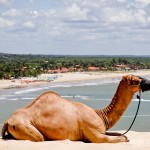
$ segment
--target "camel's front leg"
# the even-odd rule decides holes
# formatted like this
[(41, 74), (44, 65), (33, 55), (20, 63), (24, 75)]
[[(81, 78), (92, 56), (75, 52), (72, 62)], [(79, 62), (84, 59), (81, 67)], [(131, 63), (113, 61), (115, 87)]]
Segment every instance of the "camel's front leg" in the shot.
[(96, 143), (113, 143), (124, 142), (128, 142), (128, 140), (126, 136), (118, 136), (108, 135), (100, 133), (101, 132), (97, 129), (98, 130), (94, 129), (89, 129), (91, 130), (86, 130), (84, 133), (85, 137), (91, 142)]
[(129, 141), (126, 136), (122, 135), (124, 136), (118, 136), (114, 135), (116, 136), (110, 135), (105, 135), (101, 134), (103, 135), (97, 136), (97, 137), (94, 141), (95, 143), (95, 141), (99, 143), (100, 142), (101, 144), (101, 140), (104, 144), (105, 142), (108, 143), (113, 143), (124, 142), (128, 142)]
[(19, 124), (9, 125), (8, 123), (8, 130), (11, 135), (16, 139), (20, 140), (24, 140), (39, 141), (44, 141), (45, 139), (43, 135), (33, 126), (29, 123), (27, 124), (28, 123), (23, 124), (19, 123), (21, 124), (17, 123)]

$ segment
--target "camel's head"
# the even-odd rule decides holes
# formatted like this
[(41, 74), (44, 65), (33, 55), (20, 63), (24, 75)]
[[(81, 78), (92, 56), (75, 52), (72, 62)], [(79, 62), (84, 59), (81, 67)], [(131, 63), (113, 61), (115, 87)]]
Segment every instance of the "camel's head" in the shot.
[(142, 78), (138, 76), (130, 75), (126, 75), (128, 76), (124, 76), (123, 79), (123, 80), (127, 82), (129, 86), (130, 85), (132, 87), (132, 91), (135, 92), (140, 91), (138, 90), (142, 90), (142, 92), (150, 90), (150, 81), (144, 78)]

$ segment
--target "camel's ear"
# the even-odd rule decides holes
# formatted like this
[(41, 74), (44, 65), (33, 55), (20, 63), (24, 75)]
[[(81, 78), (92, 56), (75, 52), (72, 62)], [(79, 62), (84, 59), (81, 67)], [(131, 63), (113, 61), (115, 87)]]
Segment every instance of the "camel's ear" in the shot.
[(123, 76), (122, 79), (125, 80), (126, 80), (126, 76)]
[(128, 78), (129, 75), (124, 76), (123, 77), (122, 76), (123, 80), (128, 81), (129, 80), (129, 76)]
[(132, 76), (133, 75), (125, 75), (127, 76), (123, 76), (123, 80), (125, 80), (125, 81), (130, 83)]

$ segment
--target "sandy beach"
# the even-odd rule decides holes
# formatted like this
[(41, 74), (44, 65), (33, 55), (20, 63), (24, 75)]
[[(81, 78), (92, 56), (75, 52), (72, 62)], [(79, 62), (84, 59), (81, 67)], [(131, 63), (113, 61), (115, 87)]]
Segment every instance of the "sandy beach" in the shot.
[[(126, 143), (112, 143), (114, 144), (106, 143), (101, 144), (93, 143), (86, 143), (78, 141), (74, 141), (74, 142), (69, 140), (57, 141), (36, 142), (26, 141), (28, 140), (22, 141), (24, 140), (19, 141), (15, 140), (6, 140), (0, 139), (0, 149), (3, 150), (36, 150), (34, 149), (43, 150), (50, 150), (48, 149), (55, 150), (95, 150), (101, 150), (99, 149), (106, 150), (128, 150), (150, 150), (150, 133), (129, 131), (131, 132), (127, 133), (127, 136), (130, 141)], [(121, 132), (123, 132), (122, 130)]]
[[(87, 80), (104, 79), (110, 78), (112, 79), (116, 78), (121, 79), (122, 76), (126, 75), (131, 74), (139, 76), (149, 76), (150, 74), (150, 70), (142, 70), (140, 71), (133, 71), (111, 72), (81, 72), (67, 73), (49, 74), (42, 74), (37, 78), (43, 78), (45, 79), (49, 77), (51, 78), (55, 77), (56, 78), (52, 81), (50, 82), (65, 82), (80, 81)], [(14, 80), (0, 80), (0, 89), (8, 88), (6, 89), (13, 88), (20, 88), (30, 86), (37, 86), (42, 84), (46, 84), (47, 82), (40, 81), (32, 82), (22, 82), (22, 80), (21, 79), (18, 79)]]
[[(110, 78), (112, 79), (116, 78), (121, 79), (122, 76), (126, 75), (131, 74), (139, 76), (149, 76), (150, 74), (150, 70), (145, 70), (147, 71), (132, 71), (122, 72), (124, 71), (120, 72), (84, 72), (78, 73), (80, 72), (72, 73), (63, 73), (57, 74), (58, 78), (52, 82), (60, 82), (75, 81), (89, 80), (100, 79), (106, 79)], [(45, 75), (46, 77), (46, 74)]]
[(23, 88), (29, 86), (37, 86), (42, 84), (46, 84), (48, 82), (23, 82), (19, 79), (14, 79), (16, 80), (0, 80), (0, 89), (4, 89), (19, 88)]

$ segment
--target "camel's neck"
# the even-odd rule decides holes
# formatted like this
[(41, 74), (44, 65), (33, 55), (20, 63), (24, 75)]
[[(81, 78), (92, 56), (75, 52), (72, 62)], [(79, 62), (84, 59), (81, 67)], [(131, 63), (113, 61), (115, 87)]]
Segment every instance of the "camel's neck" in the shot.
[(106, 107), (101, 110), (95, 110), (98, 115), (102, 118), (106, 126), (106, 128), (107, 130), (111, 128), (111, 127), (115, 125), (120, 118), (121, 117), (128, 106), (131, 100), (134, 93), (131, 92), (131, 87), (128, 86), (126, 82), (122, 80), (119, 85), (117, 90), (110, 104)]

